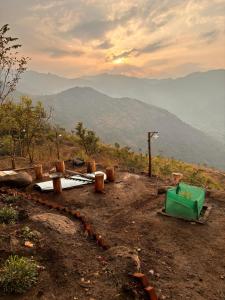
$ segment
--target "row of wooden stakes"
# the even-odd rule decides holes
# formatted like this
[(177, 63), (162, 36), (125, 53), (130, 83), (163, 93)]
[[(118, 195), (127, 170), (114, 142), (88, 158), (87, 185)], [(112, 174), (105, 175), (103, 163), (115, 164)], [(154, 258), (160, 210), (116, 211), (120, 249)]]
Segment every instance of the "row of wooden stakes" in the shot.
[[(71, 174), (84, 176), (86, 175), (76, 172), (70, 171), (65, 169), (65, 165), (64, 161), (56, 161), (55, 163), (56, 173), (53, 173), (51, 177), (53, 181), (53, 186), (54, 192), (58, 194), (63, 192), (62, 191), (61, 178), (62, 177), (68, 172)], [(104, 173), (97, 173), (99, 174), (95, 174), (95, 192), (99, 192), (100, 193), (104, 191)], [(115, 171), (114, 167), (110, 167), (106, 168), (106, 177), (107, 181), (112, 182), (116, 181), (115, 180)], [(36, 180), (42, 180), (43, 178), (43, 169), (41, 164), (34, 166), (35, 176), (36, 176)], [(96, 165), (95, 161), (88, 161), (87, 164), (87, 173), (92, 173), (96, 172)]]

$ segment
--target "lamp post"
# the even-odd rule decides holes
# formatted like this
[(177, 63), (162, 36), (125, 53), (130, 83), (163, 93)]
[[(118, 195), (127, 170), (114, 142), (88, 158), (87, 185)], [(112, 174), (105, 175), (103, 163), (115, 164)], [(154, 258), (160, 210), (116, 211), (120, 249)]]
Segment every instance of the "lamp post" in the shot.
[(152, 177), (152, 163), (151, 148), (151, 139), (153, 138), (157, 139), (159, 136), (157, 131), (151, 131), (153, 132), (148, 132), (148, 148), (149, 162), (149, 166), (148, 173), (149, 177)]
[(60, 155), (59, 142), (59, 138), (63, 137), (62, 136), (62, 134), (58, 134), (57, 130), (56, 133), (56, 141), (57, 155), (58, 161), (60, 159)]

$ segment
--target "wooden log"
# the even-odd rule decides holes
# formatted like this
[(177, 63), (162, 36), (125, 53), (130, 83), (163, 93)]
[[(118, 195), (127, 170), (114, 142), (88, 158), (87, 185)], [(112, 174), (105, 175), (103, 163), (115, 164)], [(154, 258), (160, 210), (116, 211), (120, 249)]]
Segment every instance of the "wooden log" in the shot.
[(103, 192), (104, 188), (104, 174), (96, 174), (95, 177), (95, 192)]
[(184, 174), (180, 173), (173, 172), (172, 175), (173, 183), (176, 185), (180, 182), (183, 177), (183, 175)]
[(62, 191), (61, 178), (59, 177), (53, 177), (53, 184), (54, 192), (58, 194), (62, 193)]
[(37, 165), (34, 166), (35, 174), (37, 180), (41, 180), (43, 177), (43, 169), (41, 164)]
[(79, 172), (74, 171), (66, 169), (66, 173), (68, 173), (70, 175), (78, 175), (86, 179), (88, 179), (91, 180), (89, 179), (94, 180), (93, 177), (91, 177), (87, 175), (83, 174)]
[(56, 161), (55, 165), (56, 167), (56, 172), (63, 173), (65, 173), (65, 165), (64, 161)]
[(16, 169), (15, 158), (12, 158), (11, 161), (12, 165), (12, 169)]
[(88, 161), (87, 164), (87, 173), (92, 173), (96, 172), (96, 164), (94, 160), (92, 161)]
[(106, 172), (107, 180), (110, 182), (114, 182), (115, 180), (115, 172), (114, 167), (108, 167), (107, 169), (106, 167)]

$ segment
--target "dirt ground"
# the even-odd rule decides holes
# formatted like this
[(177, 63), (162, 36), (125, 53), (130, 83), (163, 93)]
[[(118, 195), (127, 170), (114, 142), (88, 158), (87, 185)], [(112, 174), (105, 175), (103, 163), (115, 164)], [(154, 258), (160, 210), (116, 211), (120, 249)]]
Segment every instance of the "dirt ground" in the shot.
[[(114, 254), (122, 249), (126, 252), (138, 254), (140, 261), (140, 271), (146, 274), (150, 282), (162, 299), (219, 300), (225, 300), (225, 194), (222, 192), (207, 198), (206, 203), (212, 204), (212, 210), (207, 223), (203, 225), (162, 216), (157, 214), (157, 210), (163, 207), (165, 195), (156, 195), (155, 181), (143, 175), (137, 175), (124, 172), (117, 172), (117, 179), (115, 183), (109, 183), (105, 185), (105, 192), (101, 194), (95, 194), (92, 185), (65, 191), (59, 196), (49, 193), (33, 192), (40, 197), (61, 203), (66, 206), (80, 211), (112, 248), (104, 251), (85, 235), (82, 228), (77, 220), (73, 220), (74, 224), (78, 229), (74, 235), (66, 235), (45, 227), (42, 223), (31, 221), (31, 217), (37, 214), (50, 212), (58, 215), (58, 211), (51, 210), (32, 201), (24, 200), (13, 205), (28, 212), (29, 217), (22, 220), (16, 225), (0, 226), (0, 264), (12, 253), (33, 257), (42, 267), (37, 285), (24, 295), (7, 296), (0, 292), (0, 299), (39, 299), (43, 300), (52, 299), (102, 300), (145, 299), (143, 294), (130, 278), (127, 273), (138, 271), (133, 258), (118, 257)], [(24, 246), (18, 235), (19, 229), (26, 225), (39, 232), (40, 237), (34, 248), (29, 249)]]

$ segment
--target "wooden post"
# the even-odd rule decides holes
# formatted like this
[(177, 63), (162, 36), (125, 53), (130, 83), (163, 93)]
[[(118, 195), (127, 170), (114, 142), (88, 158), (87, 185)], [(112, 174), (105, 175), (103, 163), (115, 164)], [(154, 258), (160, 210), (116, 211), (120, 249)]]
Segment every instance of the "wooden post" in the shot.
[(88, 161), (87, 164), (87, 173), (92, 173), (96, 172), (96, 164), (94, 160), (92, 161)]
[(43, 177), (43, 172), (42, 165), (41, 164), (34, 166), (34, 167), (36, 178), (37, 180), (41, 180)]
[(11, 160), (12, 165), (12, 169), (16, 169), (15, 159), (14, 156)]
[(62, 189), (61, 180), (60, 176), (56, 176), (54, 177), (53, 178), (53, 184), (54, 192), (58, 194), (62, 193)]
[(148, 132), (148, 148), (149, 164), (149, 168), (148, 173), (149, 177), (152, 177), (152, 163), (151, 148), (151, 138), (155, 136), (155, 134), (157, 139), (158, 135), (157, 137), (158, 132), (154, 131), (151, 132)]
[(115, 172), (114, 167), (108, 167), (107, 169), (106, 167), (106, 172), (107, 180), (110, 182), (114, 182), (115, 180)]
[(173, 184), (177, 185), (181, 180), (183, 178), (183, 174), (182, 173), (178, 173), (174, 172), (172, 173), (173, 183)]
[(103, 192), (104, 188), (104, 174), (96, 174), (95, 177), (95, 192)]
[(151, 161), (152, 163), (151, 152), (151, 134), (152, 133), (148, 132), (148, 149), (149, 161), (149, 165), (148, 174), (150, 178), (152, 175), (152, 166)]
[(56, 172), (63, 173), (65, 173), (65, 166), (64, 161), (56, 161), (55, 165), (56, 167)]

